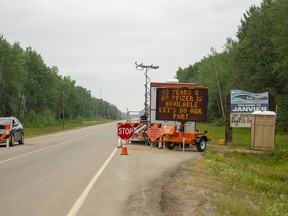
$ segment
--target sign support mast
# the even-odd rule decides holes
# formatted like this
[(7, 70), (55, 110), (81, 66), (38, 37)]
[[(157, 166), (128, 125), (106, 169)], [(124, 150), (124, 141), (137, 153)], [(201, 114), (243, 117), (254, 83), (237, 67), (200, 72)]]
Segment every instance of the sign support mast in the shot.
[(141, 116), (141, 120), (148, 121), (149, 112), (149, 108), (150, 108), (148, 103), (150, 103), (151, 102), (147, 100), (150, 100), (150, 90), (148, 86), (148, 83), (149, 85), (151, 79), (148, 77), (148, 73), (149, 69), (158, 69), (159, 67), (152, 64), (150, 65), (143, 65), (143, 63), (138, 64), (140, 63), (135, 62), (136, 68), (136, 69), (141, 70), (145, 69), (144, 76), (145, 74), (145, 96), (144, 109), (144, 113), (142, 117)]

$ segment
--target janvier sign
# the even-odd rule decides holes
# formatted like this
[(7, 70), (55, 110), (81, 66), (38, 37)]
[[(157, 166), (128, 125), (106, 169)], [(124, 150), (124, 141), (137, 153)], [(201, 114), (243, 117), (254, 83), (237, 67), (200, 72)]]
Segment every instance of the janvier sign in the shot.
[(202, 88), (158, 88), (157, 91), (156, 114), (156, 120), (179, 121), (188, 121), (203, 122), (207, 121), (207, 115), (208, 93), (208, 89), (204, 87)]
[(231, 103), (230, 108), (230, 126), (233, 127), (251, 127), (251, 114), (255, 111), (268, 111), (269, 109), (269, 94), (268, 92), (260, 93), (253, 93), (241, 90), (235, 89), (230, 91), (230, 99)]
[(230, 113), (230, 126), (233, 127), (246, 127), (244, 128), (249, 127), (247, 128), (251, 127), (251, 123), (252, 119), (251, 118), (251, 114), (249, 113)]
[(242, 112), (251, 113), (255, 111), (268, 111), (269, 107), (269, 96), (268, 92), (260, 93), (253, 93), (241, 90), (231, 90), (230, 94), (231, 100), (231, 112)]

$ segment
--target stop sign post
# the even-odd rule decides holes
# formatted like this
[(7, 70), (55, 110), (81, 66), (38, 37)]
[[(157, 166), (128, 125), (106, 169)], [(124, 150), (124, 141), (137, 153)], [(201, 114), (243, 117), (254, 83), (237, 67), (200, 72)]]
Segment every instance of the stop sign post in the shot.
[(128, 123), (124, 123), (120, 125), (119, 125), (117, 129), (117, 133), (120, 138), (124, 140), (127, 140), (131, 138), (134, 134), (134, 129), (132, 125)]

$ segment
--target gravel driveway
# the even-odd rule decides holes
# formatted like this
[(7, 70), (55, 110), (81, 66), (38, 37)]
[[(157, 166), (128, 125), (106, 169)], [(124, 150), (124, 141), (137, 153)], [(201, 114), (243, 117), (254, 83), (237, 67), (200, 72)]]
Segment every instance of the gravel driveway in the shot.
[[(145, 216), (149, 215), (158, 216), (180, 216), (193, 215), (193, 200), (187, 198), (186, 183), (187, 179), (192, 177), (188, 175), (182, 170), (186, 167), (192, 164), (195, 159), (202, 156), (202, 153), (197, 152), (196, 147), (191, 147), (184, 152), (180, 149), (176, 148), (174, 150), (151, 148), (148, 146), (131, 144), (133, 145), (128, 145), (129, 159), (130, 160), (128, 166), (131, 172), (130, 173), (136, 181), (136, 187), (134, 187), (129, 195), (125, 205), (122, 209), (122, 215), (135, 216)], [(196, 208), (198, 203), (194, 201)]]

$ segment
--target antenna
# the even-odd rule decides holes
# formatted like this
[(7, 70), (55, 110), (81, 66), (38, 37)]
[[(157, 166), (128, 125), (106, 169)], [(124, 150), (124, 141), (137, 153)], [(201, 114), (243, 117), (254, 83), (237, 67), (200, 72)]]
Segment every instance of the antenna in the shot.
[(148, 86), (151, 80), (148, 76), (148, 71), (151, 69), (157, 69), (160, 67), (152, 64), (150, 65), (143, 65), (143, 63), (139, 63), (135, 62), (136, 68), (138, 70), (144, 70), (145, 68), (144, 76), (145, 74), (145, 94), (144, 111), (144, 115), (148, 118), (149, 111), (150, 107), (149, 106), (148, 101), (150, 101), (150, 90), (149, 86)]

